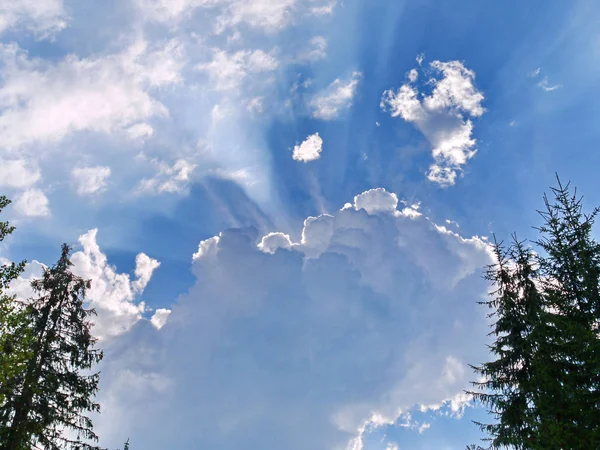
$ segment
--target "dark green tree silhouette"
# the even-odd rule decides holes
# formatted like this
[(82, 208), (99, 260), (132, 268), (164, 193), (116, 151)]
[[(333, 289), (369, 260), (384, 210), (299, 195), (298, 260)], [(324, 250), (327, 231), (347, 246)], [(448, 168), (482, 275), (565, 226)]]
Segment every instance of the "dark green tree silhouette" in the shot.
[(45, 270), (42, 278), (33, 282), (32, 287), (37, 296), (27, 306), (29, 325), (34, 338), (23, 378), (3, 406), (2, 417), (7, 421), (3, 423), (2, 448), (8, 450), (24, 450), (39, 447), (49, 450), (67, 449), (90, 450), (99, 448), (85, 442), (99, 440), (93, 431), (92, 422), (86, 413), (99, 411), (99, 405), (92, 400), (98, 389), (99, 374), (90, 372), (94, 365), (102, 359), (102, 352), (94, 348), (95, 340), (90, 331), (91, 326), (90, 317), (95, 311), (83, 307), (85, 294), (91, 283), (78, 277), (69, 270), (72, 264), (69, 259), (70, 249), (65, 243), (62, 248), (61, 257), (54, 266)]
[(513, 447), (519, 449), (530, 449), (536, 440), (537, 422), (536, 400), (539, 394), (536, 377), (536, 353), (542, 338), (540, 325), (543, 320), (543, 300), (538, 288), (538, 276), (533, 252), (514, 236), (512, 244), (508, 248), (504, 248), (501, 243), (495, 242), (496, 263), (488, 267), (485, 277), (496, 288), (488, 301), (482, 302), (492, 310), (490, 314), (495, 320), (491, 334), (496, 339), (489, 347), (491, 354), (495, 356), (495, 360), (476, 366), (471, 366), (481, 377), (482, 381), (472, 382), (478, 389), (470, 393), (477, 400), (487, 406), (489, 411), (496, 418), (496, 423), (488, 424), (477, 423), (483, 431), (488, 433), (493, 447)]
[(544, 196), (545, 209), (539, 212), (545, 222), (538, 229), (540, 237), (535, 243), (540, 249), (538, 256), (515, 239), (508, 251), (496, 244), (497, 263), (488, 270), (487, 277), (497, 288), (492, 300), (486, 302), (495, 318), (492, 334), (496, 338), (490, 349), (495, 360), (473, 367), (483, 380), (473, 384), (480, 389), (472, 394), (487, 406), (496, 419), (494, 424), (479, 424), (490, 436), (492, 447), (526, 449), (577, 449), (600, 448), (600, 246), (591, 236), (597, 209), (590, 214), (583, 214), (582, 201), (575, 191), (571, 193), (569, 184), (563, 185), (558, 179), (558, 187), (552, 189), (553, 201)]
[(547, 305), (546, 362), (542, 367), (540, 382), (545, 392), (539, 403), (544, 441), (555, 448), (600, 448), (600, 340), (599, 336), (600, 310), (600, 245), (593, 239), (592, 234), (597, 208), (590, 214), (583, 214), (582, 200), (574, 189), (571, 194), (569, 184), (563, 185), (558, 179), (558, 187), (552, 189), (553, 201), (544, 196), (545, 210), (540, 211), (545, 223), (538, 229), (541, 235), (537, 243), (545, 255), (540, 260), (543, 289)]

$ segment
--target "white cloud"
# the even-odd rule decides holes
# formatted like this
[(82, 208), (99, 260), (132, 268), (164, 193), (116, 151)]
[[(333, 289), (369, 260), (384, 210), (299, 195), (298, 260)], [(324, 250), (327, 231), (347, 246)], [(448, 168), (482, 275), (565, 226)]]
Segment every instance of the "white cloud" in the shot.
[[(310, 7), (310, 12), (316, 16), (329, 15), (333, 14), (334, 9), (337, 4), (337, 0), (329, 0), (322, 4)], [(315, 3), (319, 2), (319, 0), (311, 0)]]
[(62, 0), (2, 0), (0, 3), (0, 34), (12, 28), (23, 28), (32, 33), (39, 39), (51, 37), (63, 29), (67, 26), (67, 18)]
[[(139, 328), (126, 336), (104, 368), (103, 388), (100, 393), (104, 418), (96, 427), (104, 446), (115, 447), (125, 432), (142, 448), (253, 448), (301, 450), (308, 448), (344, 448), (352, 441), (359, 450), (363, 432), (395, 422), (403, 410), (455, 401), (474, 376), (466, 365), (485, 357), (486, 311), (475, 303), (487, 296), (487, 286), (480, 272), (490, 260), (489, 246), (477, 237), (465, 238), (437, 226), (424, 216), (408, 217), (390, 206), (399, 200), (382, 189), (356, 196), (358, 202), (333, 214), (307, 219), (300, 243), (281, 233), (272, 233), (260, 239), (255, 229), (232, 229), (201, 242), (192, 264), (197, 283), (172, 306), (168, 326), (162, 334)], [(157, 396), (154, 391), (132, 393), (120, 388), (120, 375), (126, 370), (168, 381), (171, 387)], [(194, 430), (182, 423), (175, 410), (194, 418)], [(269, 431), (269, 442), (264, 444), (265, 429)]]
[(255, 97), (251, 99), (248, 102), (246, 107), (248, 111), (252, 113), (259, 114), (263, 112), (264, 110), (263, 99), (264, 101), (263, 97)]
[(272, 232), (262, 237), (261, 241), (258, 245), (258, 248), (262, 251), (267, 253), (274, 254), (279, 248), (290, 249), (292, 248), (292, 243), (289, 235), (279, 232)]
[(124, 273), (117, 273), (116, 268), (110, 265), (105, 254), (101, 251), (96, 239), (98, 230), (94, 229), (79, 237), (79, 242), (83, 248), (82, 251), (74, 252), (71, 258), (74, 273), (83, 278), (92, 280), (91, 286), (86, 297), (90, 306), (96, 309), (97, 317), (93, 319), (94, 325), (93, 333), (102, 339), (117, 336), (125, 332), (141, 319), (145, 309), (145, 304), (138, 301), (153, 272), (161, 264), (142, 253), (137, 255), (135, 273), (137, 278), (132, 281), (129, 275)]
[(106, 133), (123, 130), (135, 124), (153, 117), (167, 116), (167, 108), (150, 95), (150, 89), (179, 82), (182, 59), (182, 49), (177, 41), (171, 41), (158, 49), (150, 49), (146, 41), (137, 41), (121, 53), (95, 57), (81, 58), (71, 55), (55, 63), (30, 57), (14, 44), (0, 44), (0, 64), (4, 83), (0, 88), (0, 133), (3, 137), (0, 147), (12, 149), (28, 144), (56, 142), (71, 133), (79, 131), (92, 131)]
[(314, 36), (310, 42), (310, 49), (304, 52), (300, 56), (300, 60), (315, 61), (323, 59), (327, 57), (327, 40), (322, 36)]
[(192, 260), (195, 261), (201, 258), (206, 257), (209, 255), (214, 255), (217, 251), (220, 238), (219, 236), (215, 236), (205, 240), (201, 241), (199, 244), (198, 251), (192, 255)]
[(50, 215), (49, 202), (46, 196), (42, 190), (35, 188), (29, 188), (17, 196), (15, 204), (15, 209), (19, 215), (30, 217), (45, 217)]
[(135, 141), (138, 140), (144, 140), (150, 137), (154, 134), (154, 129), (149, 124), (143, 123), (138, 123), (131, 126), (126, 130), (130, 138)]
[(224, 2), (221, 0), (134, 0), (140, 10), (149, 19), (161, 22), (166, 22), (175, 20), (179, 20), (190, 15), (196, 8), (205, 7), (212, 7)]
[(196, 9), (203, 8), (210, 11), (215, 33), (222, 33), (233, 28), (233, 35), (237, 35), (237, 28), (242, 25), (269, 33), (278, 32), (294, 22), (294, 19), (301, 15), (318, 16), (332, 14), (337, 0), (196, 0), (136, 0), (137, 6), (148, 19), (163, 22), (179, 21), (190, 17)]
[[(118, 273), (114, 267), (109, 264), (106, 256), (101, 250), (96, 240), (98, 229), (92, 229), (78, 238), (83, 250), (72, 253), (71, 258), (73, 273), (85, 279), (91, 280), (91, 288), (87, 291), (86, 300), (86, 307), (95, 308), (97, 315), (93, 319), (93, 334), (101, 339), (113, 338), (126, 332), (141, 319), (146, 309), (144, 302), (140, 302), (139, 298), (142, 294), (154, 271), (161, 263), (141, 253), (136, 256), (135, 280), (131, 280), (129, 275), (124, 273)], [(26, 265), (24, 273), (10, 285), (10, 293), (22, 299), (27, 299), (35, 295), (31, 288), (31, 281), (41, 277), (46, 266), (35, 260)], [(168, 310), (158, 308), (150, 321), (156, 328), (160, 328), (165, 324), (169, 314)]]
[(186, 191), (191, 180), (191, 176), (195, 169), (196, 165), (184, 159), (179, 159), (171, 166), (164, 162), (152, 161), (157, 167), (157, 172), (154, 177), (144, 179), (139, 183), (138, 192), (143, 193), (155, 194), (168, 193), (181, 193)]
[(111, 170), (109, 167), (101, 166), (95, 166), (91, 167), (74, 167), (71, 172), (71, 177), (74, 183), (77, 194), (81, 196), (95, 194), (101, 192), (106, 186), (108, 177), (111, 175)]
[(163, 308), (158, 308), (150, 320), (153, 326), (158, 330), (162, 329), (167, 322), (168, 318), (171, 313), (171, 310)]
[(558, 84), (551, 84), (549, 81), (548, 77), (544, 77), (537, 85), (545, 91), (547, 92), (551, 92), (556, 90), (562, 87), (562, 85)]
[(228, 53), (222, 50), (214, 50), (212, 59), (210, 62), (197, 65), (196, 69), (207, 73), (214, 89), (221, 91), (227, 91), (239, 89), (246, 78), (251, 74), (264, 73), (273, 71), (277, 68), (279, 64), (276, 58), (272, 55), (260, 50), (248, 51), (250, 50), (244, 50), (233, 53)]
[(433, 147), (432, 151), (434, 162), (429, 168), (428, 179), (443, 186), (454, 185), (457, 175), (463, 167), (475, 154), (476, 139), (472, 138), (473, 124), (468, 117), (480, 117), (485, 111), (481, 104), (484, 99), (483, 95), (474, 85), (475, 74), (458, 61), (443, 62), (435, 61), (429, 65), (439, 76), (428, 81), (434, 87), (430, 95), (421, 94), (414, 83), (418, 77), (409, 75), (409, 83), (402, 85), (397, 91), (389, 90), (384, 92), (381, 102), (382, 109), (390, 112), (393, 117), (402, 117), (405, 121), (413, 123), (421, 132)]
[(40, 180), (41, 174), (39, 169), (36, 164), (31, 161), (22, 159), (0, 159), (0, 187), (21, 188), (26, 188), (34, 184)]
[(323, 139), (316, 133), (308, 136), (300, 145), (295, 145), (292, 156), (294, 160), (298, 161), (307, 162), (316, 160), (320, 158), (323, 144)]
[(350, 108), (358, 86), (362, 78), (362, 73), (355, 71), (347, 82), (337, 79), (323, 92), (316, 95), (310, 102), (310, 107), (312, 111), (312, 116), (319, 119), (326, 120), (331, 120), (337, 118), (342, 111)]
[(141, 253), (136, 256), (136, 263), (135, 274), (137, 278), (132, 285), (134, 291), (140, 293), (144, 291), (154, 272), (160, 265), (160, 262), (147, 256), (145, 253)]
[(409, 71), (408, 76), (409, 81), (412, 83), (416, 82), (416, 81), (418, 78), (418, 73), (417, 69), (414, 69), (414, 68)]
[(221, 32), (230, 27), (236, 26), (242, 23), (254, 28), (259, 28), (269, 32), (275, 32), (285, 27), (291, 19), (293, 10), (298, 0), (280, 0), (276, 1), (268, 0), (233, 0), (225, 11), (217, 20), (217, 31)]
[(354, 205), (357, 210), (363, 209), (370, 214), (382, 212), (394, 213), (397, 209), (398, 201), (396, 194), (387, 192), (384, 188), (376, 188), (364, 192), (354, 197)]

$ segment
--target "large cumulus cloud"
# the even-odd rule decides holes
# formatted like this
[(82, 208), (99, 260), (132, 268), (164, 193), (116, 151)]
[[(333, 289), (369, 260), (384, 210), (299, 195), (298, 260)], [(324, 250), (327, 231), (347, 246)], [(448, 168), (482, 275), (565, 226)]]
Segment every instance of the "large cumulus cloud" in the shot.
[(361, 448), (361, 433), (370, 421), (376, 424), (394, 421), (400, 414), (420, 405), (436, 406), (445, 401), (457, 401), (473, 376), (466, 364), (480, 361), (485, 353), (486, 313), (475, 303), (487, 294), (480, 270), (490, 259), (488, 244), (478, 237), (465, 238), (438, 226), (412, 208), (397, 209), (398, 199), (381, 188), (356, 196), (354, 203), (331, 215), (306, 220), (301, 242), (295, 242), (288, 236), (274, 233), (262, 239), (254, 229), (230, 229), (202, 243), (194, 258), (195, 285), (173, 306), (169, 321), (159, 332), (143, 321), (108, 350), (101, 394), (104, 410), (97, 423), (105, 445), (116, 445), (128, 435), (138, 448), (311, 449)]

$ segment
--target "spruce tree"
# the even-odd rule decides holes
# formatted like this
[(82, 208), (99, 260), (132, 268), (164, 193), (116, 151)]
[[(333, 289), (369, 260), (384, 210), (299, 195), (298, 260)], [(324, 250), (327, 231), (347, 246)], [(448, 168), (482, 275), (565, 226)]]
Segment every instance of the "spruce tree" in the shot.
[(488, 348), (497, 359), (477, 366), (470, 366), (481, 376), (482, 381), (471, 383), (478, 389), (469, 393), (486, 406), (498, 422), (491, 424), (476, 423), (491, 436), (488, 439), (494, 448), (511, 447), (518, 449), (529, 449), (535, 445), (537, 433), (537, 422), (536, 399), (539, 394), (536, 382), (536, 351), (540, 345), (539, 324), (542, 319), (542, 297), (538, 289), (538, 275), (533, 252), (514, 237), (511, 245), (507, 249), (497, 242), (494, 247), (496, 262), (488, 267), (485, 277), (495, 288), (488, 301), (482, 302), (492, 310), (489, 317), (494, 318), (493, 328), (491, 333), (496, 339)]
[(544, 196), (545, 210), (540, 212), (545, 222), (539, 229), (541, 236), (537, 243), (543, 249), (544, 257), (540, 259), (543, 287), (547, 301), (547, 342), (551, 344), (549, 358), (551, 362), (543, 366), (544, 370), (543, 385), (548, 392), (541, 405), (547, 424), (544, 428), (544, 433), (556, 448), (600, 448), (600, 341), (599, 336), (600, 304), (600, 246), (591, 235), (598, 208), (588, 215), (583, 213), (582, 198), (577, 196), (576, 189), (571, 194), (569, 184), (563, 185), (558, 179), (558, 187), (552, 189), (553, 201)]
[(102, 352), (94, 348), (96, 339), (92, 338), (90, 316), (94, 314), (93, 310), (84, 308), (85, 293), (91, 283), (70, 272), (69, 247), (65, 244), (60, 258), (54, 266), (45, 270), (42, 278), (33, 282), (32, 286), (37, 297), (31, 300), (27, 310), (33, 341), (24, 376), (20, 384), (3, 406), (2, 416), (5, 420), (2, 447), (7, 450), (22, 450), (40, 447), (49, 450), (67, 449), (88, 450), (99, 448), (85, 442), (98, 440), (93, 430), (91, 420), (85, 413), (99, 411), (99, 405), (92, 400), (98, 389), (99, 374), (90, 372), (92, 368), (102, 357)]
[(498, 287), (491, 300), (486, 302), (495, 318), (492, 334), (496, 338), (489, 349), (496, 360), (472, 368), (485, 380), (474, 384), (480, 389), (472, 394), (489, 407), (496, 420), (495, 424), (478, 424), (488, 433), (493, 447), (525, 449), (579, 449), (600, 448), (600, 246), (591, 235), (598, 208), (588, 215), (583, 213), (582, 199), (558, 180), (558, 187), (552, 189), (553, 201), (544, 196), (545, 210), (539, 211), (545, 223), (537, 229), (541, 236), (535, 243), (540, 248), (539, 257), (516, 240), (507, 251), (496, 244), (497, 263), (488, 270), (486, 278)]

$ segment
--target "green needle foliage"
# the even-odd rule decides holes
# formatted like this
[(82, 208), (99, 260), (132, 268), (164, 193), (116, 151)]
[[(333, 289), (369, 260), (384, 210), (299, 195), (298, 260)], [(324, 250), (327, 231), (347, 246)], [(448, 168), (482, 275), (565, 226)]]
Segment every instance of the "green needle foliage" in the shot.
[(45, 270), (42, 278), (33, 282), (32, 287), (37, 296), (26, 307), (27, 327), (33, 338), (24, 371), (12, 383), (12, 391), (3, 404), (0, 413), (0, 437), (3, 450), (22, 450), (34, 448), (43, 448), (47, 450), (69, 449), (90, 450), (99, 448), (85, 442), (98, 440), (93, 431), (91, 419), (84, 414), (99, 411), (99, 405), (92, 400), (98, 389), (99, 374), (90, 372), (93, 366), (102, 359), (102, 352), (94, 349), (95, 339), (90, 332), (91, 324), (89, 320), (94, 311), (83, 307), (86, 290), (90, 287), (90, 282), (74, 275), (69, 269), (72, 264), (69, 259), (70, 250), (67, 245), (63, 245), (60, 259), (54, 266)]
[(491, 334), (495, 339), (489, 349), (495, 360), (473, 367), (482, 379), (473, 383), (477, 390), (470, 393), (488, 407), (497, 422), (490, 424), (478, 424), (488, 435), (492, 448), (540, 449), (581, 449), (600, 448), (600, 246), (591, 236), (597, 209), (588, 215), (583, 213), (581, 198), (558, 180), (558, 187), (552, 189), (553, 201), (544, 196), (545, 210), (540, 212), (545, 224), (537, 229), (541, 237), (534, 243), (540, 248), (539, 255), (515, 238), (508, 248), (495, 243), (496, 263), (488, 268), (486, 277), (496, 288), (486, 305), (492, 310), (490, 316), (495, 319)]
[[(25, 364), (29, 356), (28, 351), (30, 340), (30, 335), (26, 326), (27, 320), (24, 308), (15, 300), (14, 296), (5, 295), (4, 291), (8, 288), (9, 284), (21, 274), (25, 266), (25, 261), (18, 264), (13, 263), (0, 266), (0, 423), (4, 422), (2, 415), (2, 407), (5, 403), (7, 398), (13, 390), (13, 381), (19, 378), (19, 374), (24, 373)], [(0, 222), (0, 243), (16, 229), (7, 222)], [(0, 196), (0, 212), (6, 208), (11, 202), (5, 196)]]

